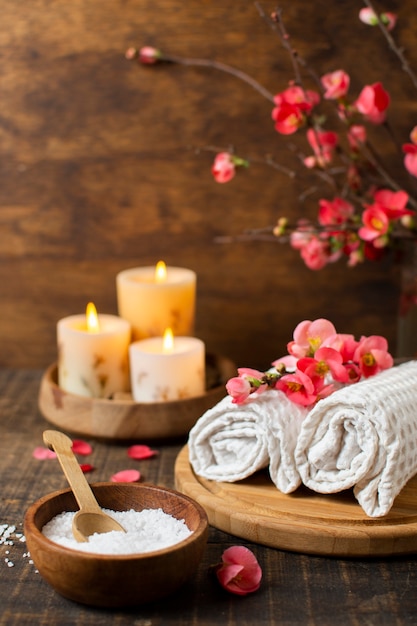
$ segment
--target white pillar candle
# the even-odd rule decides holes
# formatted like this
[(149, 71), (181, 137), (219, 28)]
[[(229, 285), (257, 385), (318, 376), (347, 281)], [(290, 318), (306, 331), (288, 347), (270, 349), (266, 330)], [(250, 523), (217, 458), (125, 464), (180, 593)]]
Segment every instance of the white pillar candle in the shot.
[(129, 348), (132, 397), (137, 402), (146, 403), (179, 400), (202, 395), (205, 391), (205, 346), (201, 340), (193, 337), (175, 337), (169, 347), (166, 346), (166, 337), (153, 337), (132, 343)]
[(149, 337), (162, 336), (166, 328), (171, 328), (176, 336), (192, 336), (194, 331), (195, 310), (196, 276), (195, 272), (188, 269), (168, 266), (165, 273), (159, 278), (155, 266), (146, 266), (124, 270), (117, 275), (116, 279), (118, 310), (120, 316), (129, 321), (132, 327), (132, 337), (134, 341)]
[(95, 329), (88, 325), (86, 315), (73, 315), (59, 320), (57, 326), (58, 356), (58, 385), (67, 392), (82, 396), (93, 397), (109, 397), (117, 391), (129, 391), (130, 387), (129, 362), (128, 349), (131, 337), (131, 330), (129, 322), (114, 315), (99, 314), (98, 319), (98, 327)]

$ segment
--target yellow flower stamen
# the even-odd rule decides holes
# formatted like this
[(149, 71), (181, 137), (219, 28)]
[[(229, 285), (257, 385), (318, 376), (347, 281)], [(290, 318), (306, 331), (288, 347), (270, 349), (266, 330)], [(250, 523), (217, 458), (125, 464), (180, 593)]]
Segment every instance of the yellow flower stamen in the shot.
[(302, 387), (303, 386), (299, 383), (291, 381), (290, 380), (287, 384), (288, 388), (293, 392), (299, 392)]
[(366, 353), (363, 357), (363, 359), (362, 359), (365, 366), (370, 367), (374, 365), (375, 365), (376, 361), (374, 357), (371, 353)]

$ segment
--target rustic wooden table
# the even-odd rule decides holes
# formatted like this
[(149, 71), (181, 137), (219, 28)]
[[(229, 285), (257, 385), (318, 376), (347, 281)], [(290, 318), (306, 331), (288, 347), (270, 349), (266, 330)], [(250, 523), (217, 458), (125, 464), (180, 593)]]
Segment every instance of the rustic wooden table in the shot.
[[(39, 461), (32, 457), (34, 447), (42, 444), (42, 431), (50, 426), (38, 412), (37, 401), (41, 372), (32, 370), (1, 370), (0, 376), (0, 528), (16, 526), (11, 538), (14, 545), (7, 545), (0, 534), (0, 624), (7, 626), (30, 624), (88, 626), (92, 624), (132, 625), (136, 626), (181, 625), (285, 625), (294, 624), (321, 626), (342, 624), (382, 626), (417, 623), (417, 563), (414, 557), (351, 560), (315, 557), (285, 552), (245, 542), (211, 527), (207, 550), (196, 576), (175, 595), (155, 604), (127, 610), (108, 611), (77, 605), (57, 595), (36, 571), (27, 554), (26, 544), (17, 535), (22, 532), (23, 516), (28, 505), (48, 492), (66, 487), (66, 482), (56, 460)], [(173, 468), (176, 457), (184, 443), (153, 445), (159, 452), (158, 457), (145, 461), (131, 461), (126, 454), (126, 446), (93, 442), (93, 453), (88, 459), (97, 469), (87, 476), (90, 482), (105, 481), (118, 470), (133, 467), (140, 469), (144, 480), (172, 487), (174, 482)], [(218, 562), (224, 549), (234, 544), (245, 544), (254, 551), (263, 569), (263, 582), (259, 591), (247, 597), (232, 596), (220, 588), (209, 567)]]

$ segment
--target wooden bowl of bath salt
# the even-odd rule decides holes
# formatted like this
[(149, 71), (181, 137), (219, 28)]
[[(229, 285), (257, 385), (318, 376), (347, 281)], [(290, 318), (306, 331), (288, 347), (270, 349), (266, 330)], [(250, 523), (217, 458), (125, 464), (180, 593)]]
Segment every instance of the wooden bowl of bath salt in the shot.
[(71, 489), (55, 492), (43, 497), (28, 508), (24, 521), (24, 531), (29, 552), (41, 576), (61, 595), (75, 602), (98, 607), (118, 607), (133, 606), (157, 600), (174, 592), (194, 574), (203, 556), (208, 537), (208, 521), (204, 509), (192, 499), (178, 492), (158, 486), (135, 483), (98, 483), (91, 486), (99, 505), (118, 520), (125, 529), (127, 533), (109, 533), (91, 536), (88, 543), (77, 543), (71, 533), (72, 516), (79, 509)]

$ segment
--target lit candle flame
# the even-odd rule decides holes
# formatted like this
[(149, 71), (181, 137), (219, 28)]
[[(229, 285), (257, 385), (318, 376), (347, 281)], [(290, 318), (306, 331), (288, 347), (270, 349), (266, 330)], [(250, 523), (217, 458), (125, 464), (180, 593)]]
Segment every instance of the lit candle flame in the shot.
[(100, 329), (97, 311), (95, 306), (92, 302), (88, 302), (86, 309), (86, 317), (87, 331), (93, 333), (98, 333)]
[(156, 264), (155, 273), (155, 279), (156, 283), (165, 282), (167, 277), (167, 272), (166, 265), (164, 261), (160, 261)]
[(169, 353), (173, 351), (174, 347), (174, 340), (173, 333), (171, 329), (172, 328), (167, 328), (164, 333), (163, 340), (163, 352), (165, 353)]

